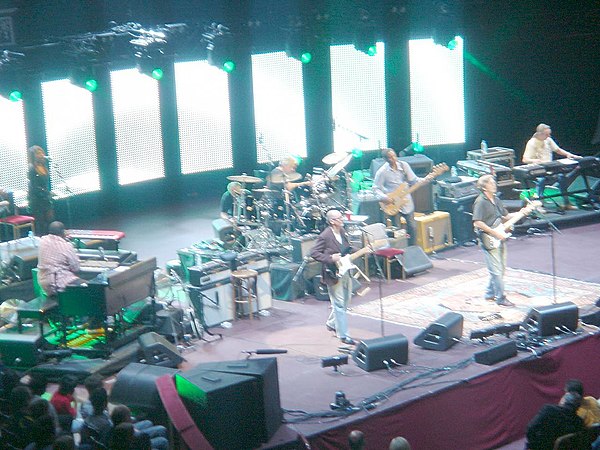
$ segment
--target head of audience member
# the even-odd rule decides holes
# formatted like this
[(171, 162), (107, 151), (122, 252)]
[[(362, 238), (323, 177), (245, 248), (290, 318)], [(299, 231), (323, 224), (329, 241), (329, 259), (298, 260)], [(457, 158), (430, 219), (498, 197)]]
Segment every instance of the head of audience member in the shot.
[(559, 406), (560, 406), (574, 413), (578, 410), (581, 405), (582, 401), (582, 396), (577, 393), (571, 392), (567, 392), (562, 397), (559, 402)]
[(53, 450), (75, 450), (75, 442), (73, 436), (68, 434), (64, 434), (55, 439), (53, 446)]
[(38, 372), (34, 372), (29, 375), (29, 381), (27, 385), (30, 389), (33, 395), (42, 396), (46, 391), (47, 386), (48, 382), (46, 376), (43, 374)]
[(34, 420), (32, 427), (32, 435), (37, 449), (42, 449), (52, 444), (56, 437), (56, 431), (55, 424), (53, 419), (50, 415), (46, 414), (39, 417)]
[(411, 447), (408, 441), (403, 437), (396, 437), (390, 441), (389, 450), (411, 450)]
[(107, 407), (108, 403), (108, 398), (107, 391), (102, 387), (93, 391), (90, 395), (90, 401), (93, 407), (94, 415), (102, 415)]
[(13, 414), (18, 412), (25, 413), (32, 398), (32, 394), (28, 386), (19, 385), (12, 389), (9, 400), (10, 409)]
[(84, 380), (84, 386), (89, 395), (97, 389), (103, 387), (103, 382), (102, 378), (98, 375), (97, 374), (93, 374), (89, 376)]
[(537, 139), (544, 140), (550, 137), (551, 135), (551, 128), (548, 124), (540, 123), (536, 128), (535, 136)]
[(46, 415), (50, 415), (50, 403), (45, 399), (38, 397), (33, 399), (32, 399), (28, 406), (29, 414), (33, 419)]
[(48, 229), (48, 234), (49, 234), (65, 238), (65, 227), (63, 223), (59, 221), (54, 221), (49, 224)]
[(584, 395), (583, 385), (581, 381), (576, 379), (570, 379), (565, 383), (564, 392), (571, 392), (576, 393), (583, 397)]
[(358, 430), (354, 430), (349, 433), (348, 438), (349, 445), (351, 450), (361, 450), (363, 449), (365, 444), (364, 439), (364, 434), (362, 431)]
[(111, 413), (111, 420), (115, 426), (122, 423), (132, 422), (131, 413), (130, 409), (125, 405), (115, 405)]
[(127, 450), (133, 448), (135, 432), (134, 427), (132, 423), (124, 422), (126, 423), (120, 423), (115, 425), (112, 431), (110, 439), (109, 448), (116, 450)]
[(64, 375), (60, 380), (58, 388), (58, 392), (64, 396), (73, 394), (77, 385), (77, 380), (74, 376), (70, 375)]

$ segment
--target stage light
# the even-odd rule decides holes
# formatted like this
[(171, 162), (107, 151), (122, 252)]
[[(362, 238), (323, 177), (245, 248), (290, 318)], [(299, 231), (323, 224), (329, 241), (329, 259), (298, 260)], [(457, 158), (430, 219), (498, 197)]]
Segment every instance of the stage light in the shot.
[(369, 56), (375, 56), (377, 53), (377, 49), (375, 33), (375, 29), (370, 26), (363, 26), (358, 27), (354, 39), (354, 45), (355, 49), (359, 51), (364, 53)]
[(311, 50), (312, 46), (308, 38), (300, 31), (289, 32), (285, 49), (287, 56), (298, 60), (304, 64), (308, 64), (312, 61), (313, 57)]
[(70, 82), (76, 86), (81, 87), (91, 92), (95, 92), (98, 87), (98, 82), (96, 79), (93, 67), (83, 65), (85, 66), (79, 66), (72, 69), (69, 78)]
[(357, 148), (354, 148), (351, 153), (353, 157), (353, 158), (358, 159), (362, 158), (363, 154), (363, 151)]
[(16, 102), (21, 100), (23, 96), (22, 92), (19, 88), (20, 81), (19, 74), (19, 69), (17, 65), (18, 61), (16, 62), (4, 55), (5, 56), (0, 57), (0, 95), (11, 101)]
[(138, 71), (142, 74), (149, 76), (155, 80), (160, 81), (164, 76), (164, 69), (163, 71), (164, 60), (162, 57), (162, 52), (158, 52), (155, 56), (147, 52), (139, 52), (135, 54), (136, 58), (136, 66)]
[(231, 73), (235, 70), (237, 65), (235, 61), (235, 47), (233, 41), (233, 36), (228, 27), (221, 24), (213, 23), (206, 28), (203, 37), (206, 42), (207, 56), (208, 63), (223, 70), (227, 73)]

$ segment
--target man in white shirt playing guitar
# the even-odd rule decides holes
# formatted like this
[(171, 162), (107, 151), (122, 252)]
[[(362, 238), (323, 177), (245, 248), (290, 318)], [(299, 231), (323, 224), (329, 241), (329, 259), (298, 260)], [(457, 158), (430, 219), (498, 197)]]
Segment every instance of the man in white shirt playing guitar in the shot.
[(541, 203), (532, 203), (527, 207), (516, 213), (509, 213), (501, 201), (496, 195), (497, 189), (497, 184), (493, 175), (482, 175), (477, 182), (477, 186), (482, 192), (473, 204), (473, 225), (479, 236), (480, 245), (485, 254), (485, 260), (490, 276), (485, 295), (486, 300), (494, 301), (500, 306), (511, 307), (515, 305), (506, 298), (504, 291), (504, 275), (507, 261), (506, 240), (510, 235), (506, 232), (519, 220)]

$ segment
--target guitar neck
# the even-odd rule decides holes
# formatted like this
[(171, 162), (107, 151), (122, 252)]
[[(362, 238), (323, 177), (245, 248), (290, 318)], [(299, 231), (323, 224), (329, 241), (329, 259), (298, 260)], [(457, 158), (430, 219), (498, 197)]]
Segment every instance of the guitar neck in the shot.
[(516, 223), (524, 217), (528, 215), (530, 213), (527, 211), (519, 211), (517, 214), (507, 221), (502, 224), (503, 227), (505, 231), (507, 231), (511, 229)]

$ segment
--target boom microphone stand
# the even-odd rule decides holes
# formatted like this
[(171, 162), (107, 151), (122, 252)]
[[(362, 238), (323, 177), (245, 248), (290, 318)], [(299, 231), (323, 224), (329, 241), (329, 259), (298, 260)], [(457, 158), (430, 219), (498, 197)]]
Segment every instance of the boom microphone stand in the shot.
[(382, 287), (384, 276), (383, 270), (375, 252), (372, 243), (370, 239), (373, 235), (369, 232), (361, 228), (361, 232), (363, 233), (363, 239), (371, 249), (373, 258), (376, 266), (378, 278), (378, 292), (379, 298), (380, 320), (380, 328), (381, 336), (384, 337), (385, 336), (384, 323), (384, 315), (383, 296)]

